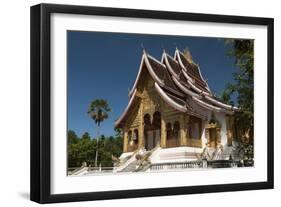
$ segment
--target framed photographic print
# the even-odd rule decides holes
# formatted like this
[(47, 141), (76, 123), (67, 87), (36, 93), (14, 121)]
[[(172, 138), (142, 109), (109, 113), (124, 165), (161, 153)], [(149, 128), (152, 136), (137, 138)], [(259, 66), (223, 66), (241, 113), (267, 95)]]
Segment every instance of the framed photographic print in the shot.
[(273, 18), (231, 16), (112, 8), (45, 4), (41, 4), (31, 7), (31, 200), (44, 203), (141, 197), (216, 192), (273, 188)]

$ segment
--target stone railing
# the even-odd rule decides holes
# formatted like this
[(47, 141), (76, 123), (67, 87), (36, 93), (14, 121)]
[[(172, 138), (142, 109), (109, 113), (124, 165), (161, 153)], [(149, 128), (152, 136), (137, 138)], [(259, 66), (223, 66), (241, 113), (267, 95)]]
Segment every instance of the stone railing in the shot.
[(152, 171), (170, 170), (180, 169), (195, 168), (202, 168), (203, 166), (203, 162), (201, 161), (190, 161), (188, 162), (167, 163), (161, 163), (151, 164), (150, 169)]
[(78, 176), (82, 175), (87, 174), (88, 170), (88, 167), (84, 166), (81, 167), (76, 169), (70, 172), (68, 172), (68, 175), (71, 176)]
[(68, 173), (66, 174), (71, 175), (72, 175), (76, 173), (81, 170), (84, 166), (80, 167), (76, 167), (68, 168)]
[(174, 170), (198, 168), (232, 168), (239, 167), (240, 165), (239, 161), (227, 160), (211, 160), (213, 161), (207, 160), (199, 160), (195, 161), (184, 162), (166, 163), (155, 163), (150, 165), (150, 171), (155, 171), (170, 170)]
[(206, 161), (207, 163), (207, 167), (210, 168), (225, 168), (238, 167), (239, 165), (239, 161), (225, 160), (209, 160), (211, 161)]
[(114, 169), (114, 167), (88, 167), (88, 174), (100, 172), (103, 173), (112, 173)]

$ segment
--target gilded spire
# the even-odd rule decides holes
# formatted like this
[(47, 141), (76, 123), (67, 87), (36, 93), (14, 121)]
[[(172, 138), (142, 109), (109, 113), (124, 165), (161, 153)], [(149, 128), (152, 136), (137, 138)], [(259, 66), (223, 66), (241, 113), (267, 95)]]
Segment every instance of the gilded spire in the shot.
[(187, 47), (183, 50), (183, 54), (186, 59), (187, 60), (191, 63), (193, 63), (193, 59), (190, 51), (188, 47)]
[(141, 44), (142, 50), (145, 55), (147, 53), (143, 44), (142, 42)]

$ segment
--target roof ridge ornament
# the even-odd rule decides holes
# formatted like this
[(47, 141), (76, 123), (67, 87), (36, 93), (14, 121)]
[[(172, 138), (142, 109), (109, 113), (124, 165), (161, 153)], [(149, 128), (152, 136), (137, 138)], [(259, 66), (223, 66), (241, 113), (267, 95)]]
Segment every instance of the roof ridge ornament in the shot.
[(163, 45), (163, 44), (161, 45), (162, 51), (165, 55), (166, 53), (165, 49)]
[(192, 64), (196, 65), (193, 60), (193, 58), (189, 48), (187, 46), (183, 51), (182, 55), (183, 55), (186, 60), (191, 64)]
[(128, 86), (128, 96), (129, 98), (131, 94), (131, 90)]
[(141, 47), (144, 54), (147, 54), (145, 47), (144, 47), (143, 43), (141, 43)]

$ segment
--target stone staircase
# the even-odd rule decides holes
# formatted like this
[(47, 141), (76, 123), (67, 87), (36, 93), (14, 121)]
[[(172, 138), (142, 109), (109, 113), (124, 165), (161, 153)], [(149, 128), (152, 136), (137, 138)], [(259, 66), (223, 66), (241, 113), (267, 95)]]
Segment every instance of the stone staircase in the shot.
[(231, 155), (231, 159), (234, 160), (239, 161), (240, 159), (240, 155), (239, 150), (234, 147), (226, 147), (223, 151), (223, 157), (226, 161), (227, 160), (230, 158)]
[(132, 162), (120, 171), (118, 172), (132, 172), (136, 171), (137, 166), (138, 162), (137, 160), (136, 160)]
[(68, 175), (75, 176), (79, 176), (84, 175), (88, 173), (88, 167), (86, 166), (82, 166), (82, 167), (75, 170), (69, 173)]
[(211, 160), (228, 160), (230, 159), (238, 161), (240, 157), (239, 152), (235, 147), (231, 146), (227, 146), (222, 149), (208, 149), (208, 151), (209, 157), (206, 159)]
[[(150, 166), (150, 162), (149, 160), (155, 151), (160, 148), (160, 146), (156, 146), (156, 147), (149, 151), (147, 151), (144, 149), (140, 149), (135, 151), (131, 157), (125, 162), (123, 164), (124, 167), (120, 166), (120, 170), (117, 170), (117, 172), (139, 172), (146, 171)], [(136, 156), (140, 156), (141, 157), (137, 159)]]

